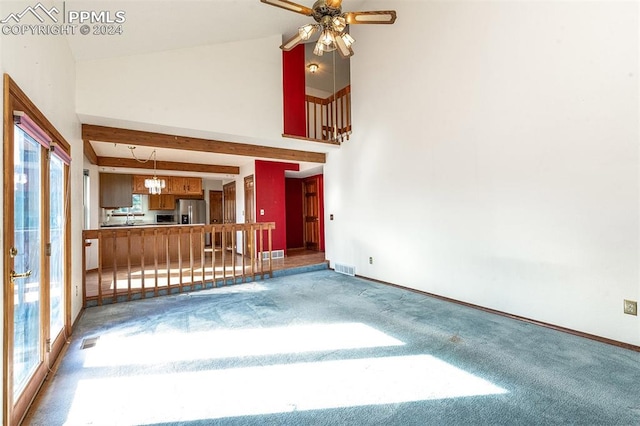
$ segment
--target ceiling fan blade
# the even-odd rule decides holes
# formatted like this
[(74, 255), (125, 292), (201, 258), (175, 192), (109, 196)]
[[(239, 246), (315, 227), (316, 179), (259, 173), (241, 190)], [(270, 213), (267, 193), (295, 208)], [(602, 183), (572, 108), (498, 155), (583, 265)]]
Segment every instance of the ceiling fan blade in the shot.
[(285, 42), (280, 46), (281, 49), (285, 51), (289, 51), (298, 45), (303, 40), (298, 31), (296, 34), (291, 38)]
[(270, 5), (278, 7), (294, 12), (302, 14), (308, 16), (312, 16), (313, 10), (309, 8), (293, 2), (288, 0), (261, 0), (261, 2)]
[(396, 19), (396, 10), (387, 10), (385, 11), (375, 11), (353, 12), (348, 12), (343, 15), (347, 21), (348, 24), (393, 24)]

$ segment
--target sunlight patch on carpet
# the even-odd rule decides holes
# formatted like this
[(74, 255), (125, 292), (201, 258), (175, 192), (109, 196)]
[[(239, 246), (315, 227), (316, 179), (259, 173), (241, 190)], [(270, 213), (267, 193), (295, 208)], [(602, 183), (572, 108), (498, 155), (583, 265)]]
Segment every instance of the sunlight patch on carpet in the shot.
[[(409, 402), (464, 397), (494, 395), (506, 393), (505, 389), (429, 355), (402, 356), (260, 366), (185, 373), (159, 374), (83, 380), (79, 380), (67, 421), (68, 425), (97, 422), (104, 424), (142, 424), (215, 419), (243, 416)], [(104, 401), (111, 401), (106, 409)]]
[(101, 367), (131, 365), (149, 365), (172, 362), (283, 354), (296, 354), (309, 352), (396, 346), (404, 345), (404, 343), (370, 326), (360, 323), (331, 323), (327, 324), (311, 324), (269, 328), (245, 329), (225, 329), (186, 333), (177, 331), (133, 336), (129, 335), (117, 336), (102, 335), (99, 346), (85, 357), (84, 367)]

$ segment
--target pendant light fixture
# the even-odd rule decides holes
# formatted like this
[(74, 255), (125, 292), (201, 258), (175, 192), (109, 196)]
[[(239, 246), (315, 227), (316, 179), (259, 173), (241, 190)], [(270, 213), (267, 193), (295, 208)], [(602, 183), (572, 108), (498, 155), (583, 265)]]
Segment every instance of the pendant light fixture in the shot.
[(134, 146), (129, 146), (132, 155), (135, 160), (140, 163), (146, 163), (153, 158), (153, 164), (154, 174), (152, 178), (145, 179), (144, 186), (149, 190), (149, 194), (154, 195), (159, 195), (166, 186), (165, 180), (157, 177), (156, 160), (156, 150), (154, 149), (150, 155), (148, 159), (144, 160), (138, 159), (135, 154), (134, 151), (136, 147)]

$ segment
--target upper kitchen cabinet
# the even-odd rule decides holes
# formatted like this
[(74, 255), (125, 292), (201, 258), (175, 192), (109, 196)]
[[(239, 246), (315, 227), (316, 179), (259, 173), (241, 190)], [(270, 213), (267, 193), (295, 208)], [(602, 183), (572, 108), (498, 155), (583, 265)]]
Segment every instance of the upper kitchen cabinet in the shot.
[[(184, 195), (202, 195), (202, 191), (203, 187), (202, 182), (202, 178), (196, 177), (166, 176), (159, 176), (157, 177), (165, 181), (165, 186), (162, 190), (162, 194), (170, 194), (179, 196)], [(140, 175), (133, 175), (133, 193), (140, 194), (149, 194), (149, 189), (145, 187), (145, 179), (150, 179), (154, 176)]]
[(99, 177), (100, 185), (100, 207), (109, 208), (132, 207), (132, 175), (104, 173), (100, 173)]
[(147, 194), (149, 193), (149, 189), (145, 187), (145, 180), (148, 179), (152, 178), (152, 176), (140, 175), (134, 175), (133, 178), (133, 193), (136, 194)]
[(168, 183), (170, 187), (170, 193), (176, 195), (187, 195), (191, 194), (196, 195), (202, 193), (202, 179), (194, 177), (179, 177), (173, 176)]

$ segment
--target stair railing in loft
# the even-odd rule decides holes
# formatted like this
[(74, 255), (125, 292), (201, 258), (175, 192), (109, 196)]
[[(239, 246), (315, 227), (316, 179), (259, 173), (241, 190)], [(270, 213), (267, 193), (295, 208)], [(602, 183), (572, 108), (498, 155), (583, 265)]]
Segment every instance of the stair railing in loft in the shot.
[(349, 85), (330, 96), (324, 99), (308, 95), (305, 97), (306, 101), (307, 127), (307, 137), (311, 139), (340, 143), (349, 139), (352, 130), (351, 119), (351, 91)]

